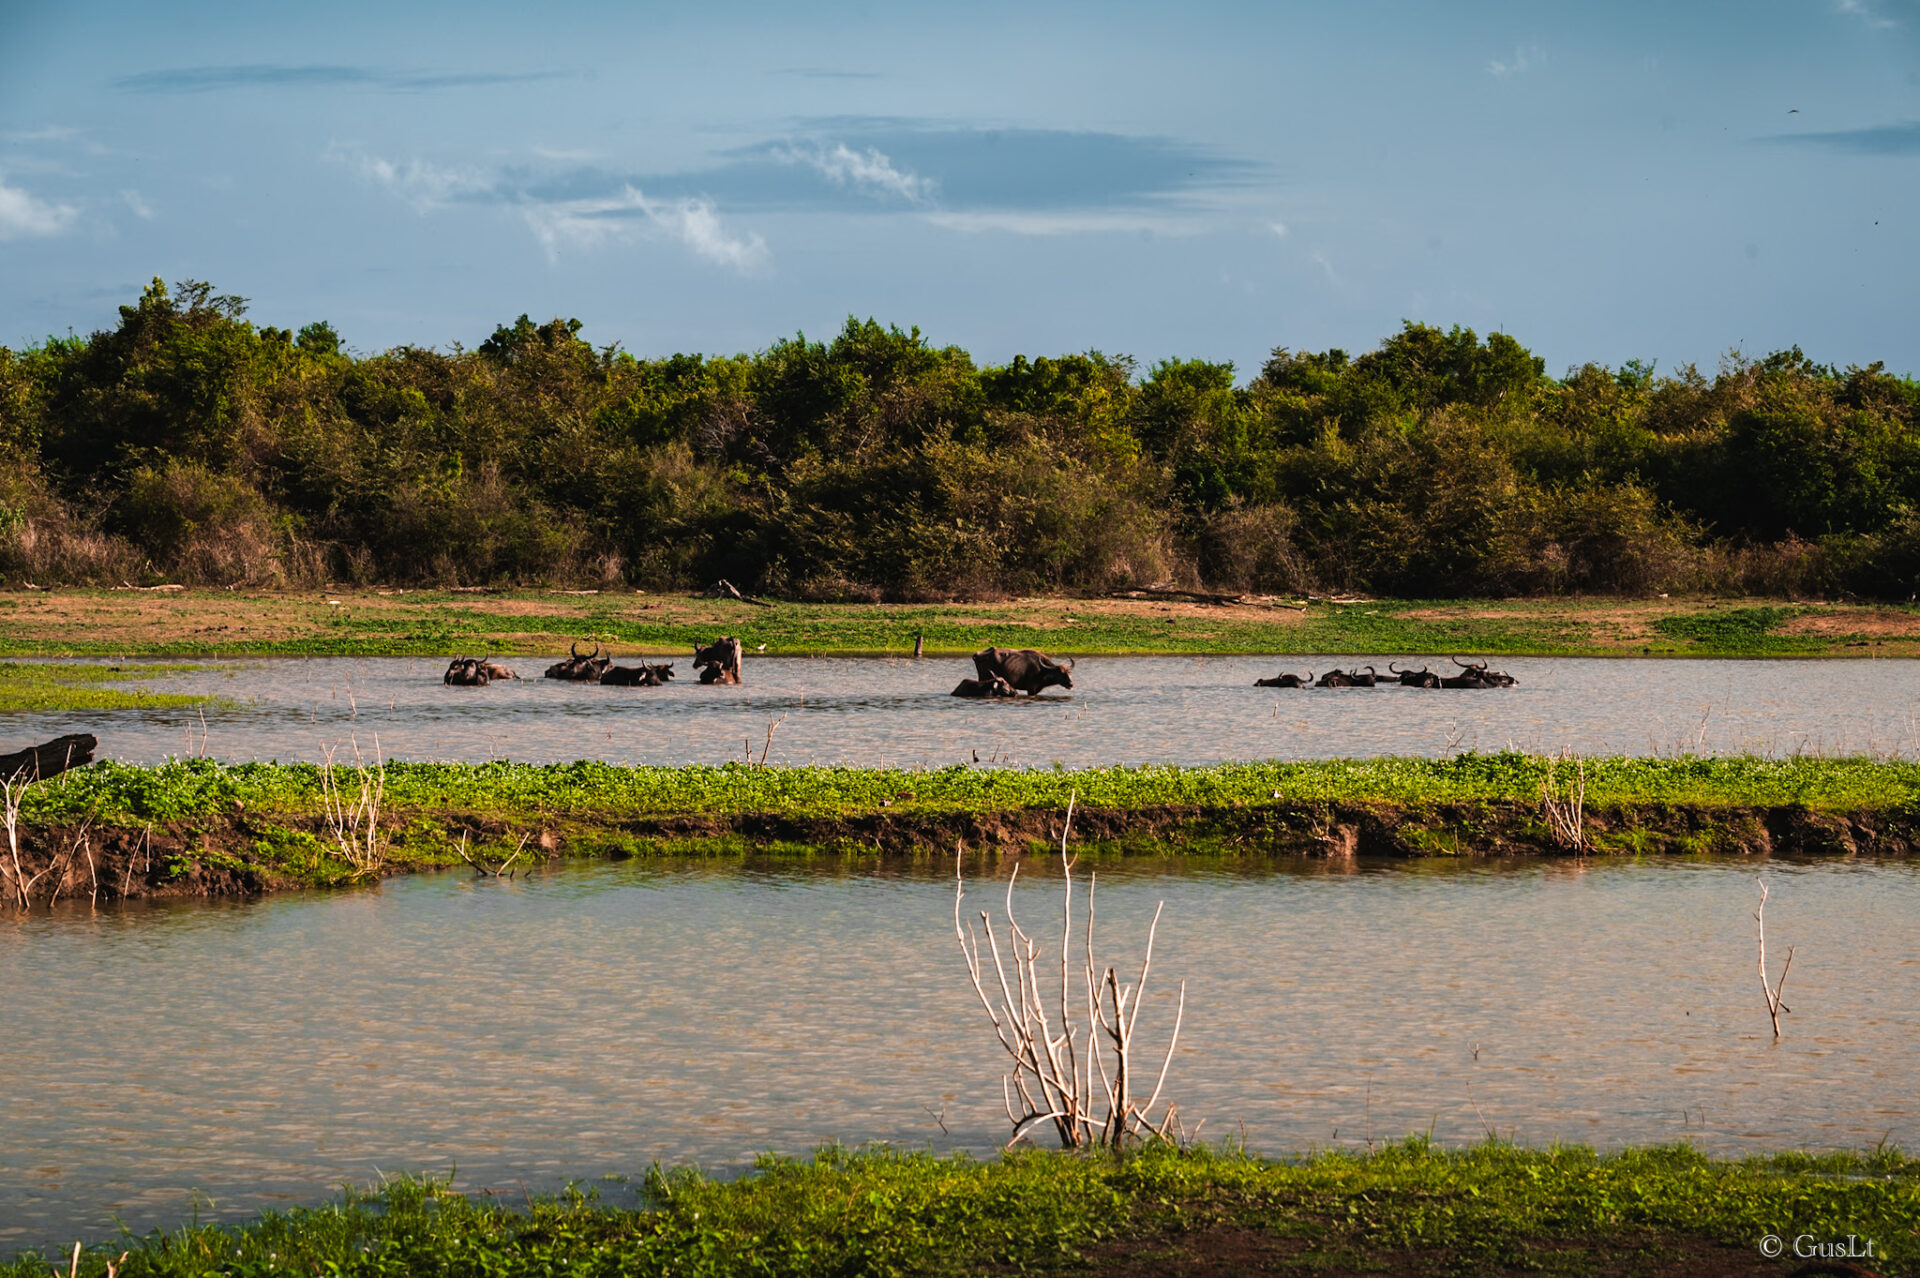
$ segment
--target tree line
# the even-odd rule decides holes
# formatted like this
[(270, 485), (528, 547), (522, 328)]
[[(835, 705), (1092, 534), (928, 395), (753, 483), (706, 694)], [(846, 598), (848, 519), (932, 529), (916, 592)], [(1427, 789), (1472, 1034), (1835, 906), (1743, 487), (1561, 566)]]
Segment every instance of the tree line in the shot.
[(244, 301), (192, 280), (168, 289), (157, 279), (111, 330), (0, 351), (0, 577), (46, 585), (166, 580), (219, 585), (354, 583), (702, 586), (720, 577), (781, 598), (923, 600), (1170, 584), (1261, 592), (1360, 591), (1415, 597), (1706, 591), (1911, 598), (1920, 588), (1920, 383), (1882, 368), (1820, 366), (1796, 348), (1755, 359), (1729, 355), (1715, 371), (1585, 364), (1556, 379), (1513, 337), (1408, 323), (1369, 353), (1276, 351), (1246, 386), (1229, 363), (1168, 359), (1149, 367), (1094, 351), (987, 366), (911, 331), (851, 319), (831, 342), (786, 338), (753, 355), (644, 357), (582, 341), (577, 320), (503, 324), (477, 346), (351, 354), (325, 321), (294, 331), (250, 323)]

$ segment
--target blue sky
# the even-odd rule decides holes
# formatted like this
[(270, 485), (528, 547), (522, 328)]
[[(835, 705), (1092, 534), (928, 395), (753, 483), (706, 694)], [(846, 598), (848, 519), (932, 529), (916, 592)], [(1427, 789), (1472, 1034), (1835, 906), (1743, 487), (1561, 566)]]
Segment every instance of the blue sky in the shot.
[(0, 0), (0, 344), (108, 326), (151, 276), (199, 278), (251, 299), (254, 320), (288, 327), (328, 318), (354, 350), (477, 342), (519, 314), (580, 317), (587, 338), (645, 354), (755, 350), (797, 330), (828, 337), (851, 314), (912, 327), (988, 360), (1093, 349), (1136, 356), (1232, 359), (1249, 376), (1272, 347), (1369, 349), (1406, 319), (1510, 332), (1562, 371), (1575, 362), (1657, 359), (1662, 368), (1799, 344), (1818, 360), (1920, 370), (1920, 4), (1913, 0), (1795, 0), (1686, 4), (931, 4), (171, 5)]

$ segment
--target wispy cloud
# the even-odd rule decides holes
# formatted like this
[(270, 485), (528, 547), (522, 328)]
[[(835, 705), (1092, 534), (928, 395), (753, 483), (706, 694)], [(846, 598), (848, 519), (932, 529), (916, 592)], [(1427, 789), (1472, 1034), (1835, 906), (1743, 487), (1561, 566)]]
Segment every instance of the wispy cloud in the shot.
[(1512, 58), (1504, 59), (1496, 58), (1489, 62), (1488, 73), (1497, 78), (1505, 78), (1525, 73), (1545, 64), (1547, 55), (1544, 49), (1536, 44), (1515, 48)]
[(79, 206), (42, 200), (22, 188), (8, 185), (0, 173), (0, 240), (57, 235), (69, 228), (79, 216)]
[(1873, 29), (1888, 29), (1900, 25), (1896, 20), (1888, 16), (1877, 6), (1867, 0), (1834, 0), (1834, 10), (1843, 15), (1857, 19)]
[(554, 71), (519, 73), (485, 72), (432, 73), (399, 71), (348, 65), (239, 64), (175, 68), (122, 76), (112, 82), (121, 91), (144, 94), (192, 94), (254, 88), (366, 88), (393, 91), (424, 91), (453, 88), (491, 87), (568, 78), (569, 73)]
[(700, 257), (743, 274), (765, 267), (771, 257), (763, 238), (755, 232), (742, 236), (726, 230), (712, 202), (698, 199), (652, 200), (634, 186), (625, 186), (617, 195), (603, 199), (551, 203), (525, 202), (521, 208), (522, 217), (553, 259), (564, 248), (589, 249), (636, 235), (677, 242)]
[(1920, 155), (1920, 123), (1911, 121), (1851, 130), (1774, 135), (1761, 140), (1772, 144), (1807, 146), (1861, 155), (1896, 157)]
[(1265, 224), (1266, 228), (1270, 233), (1279, 238), (1285, 238), (1289, 233), (1289, 228), (1285, 223), (1278, 220), (1270, 220)]
[(142, 220), (153, 220), (156, 215), (155, 209), (142, 195), (138, 190), (124, 189), (118, 193), (122, 201), (133, 215)]
[(830, 149), (824, 146), (789, 146), (783, 151), (770, 152), (778, 159), (811, 166), (836, 185), (899, 198), (915, 204), (927, 202), (934, 195), (937, 184), (932, 180), (897, 168), (886, 154), (872, 147), (857, 152), (842, 142), (836, 142)]
[(367, 153), (350, 144), (332, 143), (323, 151), (323, 158), (350, 167), (364, 179), (389, 191), (422, 215), (457, 199), (488, 194), (496, 187), (494, 179), (481, 171), (440, 166), (416, 158), (398, 162)]
[(634, 182), (611, 182), (595, 170), (578, 170), (558, 181), (537, 182), (525, 172), (484, 170), (441, 165), (415, 158), (395, 162), (348, 144), (334, 143), (323, 152), (326, 159), (347, 166), (363, 180), (384, 189), (423, 216), (459, 203), (512, 207), (552, 260), (565, 251), (585, 251), (636, 238), (675, 242), (701, 258), (743, 273), (763, 268), (771, 258), (765, 242), (758, 233), (738, 234), (727, 230), (712, 200), (696, 196), (650, 197)]

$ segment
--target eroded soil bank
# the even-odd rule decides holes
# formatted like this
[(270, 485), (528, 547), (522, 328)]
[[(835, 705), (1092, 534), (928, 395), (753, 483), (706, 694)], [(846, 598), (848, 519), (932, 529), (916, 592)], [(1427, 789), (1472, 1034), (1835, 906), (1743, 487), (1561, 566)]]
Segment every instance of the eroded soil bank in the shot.
[[(923, 859), (965, 853), (1007, 857), (1043, 853), (1058, 845), (1066, 809), (1030, 807), (986, 812), (874, 812), (830, 816), (767, 812), (619, 815), (574, 811), (523, 822), (457, 809), (383, 813), (373, 860), (348, 853), (325, 817), (259, 817), (246, 811), (135, 828), (64, 823), (20, 829), (17, 849), (0, 849), (0, 894), (16, 910), (24, 897), (36, 906), (59, 900), (240, 896), (290, 888), (334, 886), (418, 870), (472, 864), (478, 873), (500, 868), (519, 873), (567, 858), (664, 855)], [(1819, 811), (1800, 805), (1623, 804), (1580, 811), (1506, 801), (1431, 803), (1277, 801), (1270, 804), (1075, 807), (1070, 841), (1083, 856), (1196, 856), (1358, 859), (1670, 856), (1908, 857), (1920, 852), (1920, 815), (1882, 809)]]

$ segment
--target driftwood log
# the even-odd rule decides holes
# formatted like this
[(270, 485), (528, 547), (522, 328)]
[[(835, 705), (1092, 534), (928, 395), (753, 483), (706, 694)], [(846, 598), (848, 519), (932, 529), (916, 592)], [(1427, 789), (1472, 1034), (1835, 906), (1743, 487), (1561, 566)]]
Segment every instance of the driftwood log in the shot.
[(1157, 587), (1129, 587), (1104, 592), (1107, 598), (1137, 598), (1141, 597), (1182, 599), (1205, 604), (1220, 606), (1244, 605), (1246, 601), (1244, 594), (1223, 594), (1210, 592)]
[(91, 734), (67, 734), (42, 745), (0, 756), (0, 778), (9, 783), (23, 779), (29, 781), (51, 777), (67, 770), (89, 764), (93, 761), (98, 738)]

